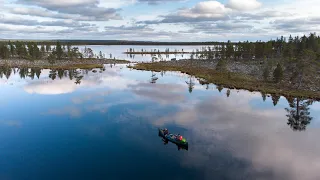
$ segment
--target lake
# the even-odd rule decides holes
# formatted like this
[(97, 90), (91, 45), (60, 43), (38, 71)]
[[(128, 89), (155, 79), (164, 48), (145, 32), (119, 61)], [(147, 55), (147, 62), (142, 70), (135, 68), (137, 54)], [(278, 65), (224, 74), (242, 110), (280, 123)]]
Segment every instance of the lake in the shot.
[(132, 54), (132, 55), (123, 53), (130, 51), (130, 48), (136, 52), (146, 51), (149, 52), (158, 52), (158, 50), (161, 52), (165, 52), (166, 49), (169, 49), (170, 52), (176, 52), (174, 51), (180, 52), (184, 51), (185, 52), (190, 52), (194, 51), (199, 50), (205, 46), (135, 46), (126, 45), (120, 46), (112, 45), (106, 46), (108, 45), (92, 45), (84, 46), (80, 45), (82, 46), (73, 46), (75, 47), (79, 47), (79, 51), (84, 50), (85, 47), (90, 48), (92, 49), (95, 54), (99, 55), (100, 50), (103, 54), (104, 54), (106, 58), (113, 58), (127, 60), (137, 62), (142, 62), (151, 61), (153, 56), (158, 58), (160, 60), (171, 60), (172, 58), (176, 58), (177, 60), (182, 59), (189, 59), (191, 54), (164, 54), (160, 55), (142, 54)]
[[(201, 85), (196, 78), (176, 72), (153, 72), (132, 70), (123, 65), (105, 65), (105, 69), (97, 69), (96, 73), (84, 70), (57, 71), (32, 69), (19, 69), (1, 70), (0, 87), (0, 180), (42, 180), (73, 179), (82, 180), (93, 179), (97, 180), (142, 179), (162, 180), (167, 179), (177, 180), (182, 179), (225, 179), (255, 179), (312, 180), (320, 178), (320, 145), (318, 141), (320, 134), (320, 103), (306, 100), (264, 95), (260, 93), (241, 90), (230, 90), (214, 85)], [(177, 146), (171, 143), (165, 145), (158, 135), (158, 128), (168, 128), (170, 132), (182, 134), (189, 142), (189, 150), (178, 150)]]

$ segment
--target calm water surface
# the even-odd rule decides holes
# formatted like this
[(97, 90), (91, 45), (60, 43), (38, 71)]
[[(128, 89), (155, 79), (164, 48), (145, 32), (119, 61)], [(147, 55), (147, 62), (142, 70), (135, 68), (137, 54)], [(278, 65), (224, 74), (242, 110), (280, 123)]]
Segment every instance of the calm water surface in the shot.
[(169, 49), (171, 53), (177, 51), (182, 53), (182, 49), (185, 52), (189, 52), (196, 51), (196, 49), (200, 49), (204, 47), (205, 46), (136, 46), (128, 45), (120, 46), (112, 45), (108, 46), (104, 45), (90, 45), (88, 46), (77, 46), (80, 50), (84, 50), (85, 47), (90, 48), (92, 49), (95, 54), (99, 55), (100, 50), (103, 54), (104, 54), (106, 58), (110, 58), (123, 59), (131, 61), (140, 62), (151, 61), (152, 57), (156, 57), (160, 60), (171, 60), (172, 58), (176, 58), (177, 60), (182, 59), (188, 59), (190, 58), (190, 54), (171, 54), (167, 55), (163, 54), (161, 55), (157, 55), (143, 54), (145, 55), (133, 54), (135, 55), (124, 54), (124, 52), (126, 52), (131, 48), (136, 52), (141, 52), (142, 50), (145, 51), (149, 52), (154, 51), (158, 52), (158, 50), (161, 52), (165, 52), (166, 49)]
[[(288, 100), (283, 97), (266, 97), (265, 102), (260, 92), (251, 93), (247, 91), (228, 90), (214, 85), (200, 85), (197, 79), (176, 72), (156, 73), (131, 70), (121, 65), (111, 66), (106, 64), (105, 71), (98, 69), (96, 74), (91, 71), (59, 71), (22, 69), (18, 70), (1, 70), (0, 89), (0, 180), (40, 180), (75, 179), (79, 180), (96, 179), (112, 180), (125, 179), (185, 179), (226, 179), (253, 179), (312, 180), (320, 178), (320, 146), (318, 142), (320, 135), (320, 103), (297, 99)], [(189, 142), (189, 151), (180, 150), (173, 144), (164, 145), (157, 133), (157, 127), (167, 127), (171, 132), (183, 134)], [(295, 116), (298, 109), (300, 116)]]

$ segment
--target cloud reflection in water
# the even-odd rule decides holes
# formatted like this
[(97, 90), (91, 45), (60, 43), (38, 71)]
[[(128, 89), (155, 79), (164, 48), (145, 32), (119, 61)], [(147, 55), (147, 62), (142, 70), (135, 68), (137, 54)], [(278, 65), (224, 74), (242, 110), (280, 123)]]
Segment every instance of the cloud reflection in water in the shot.
[[(238, 93), (232, 92), (232, 99), (225, 96), (209, 96), (202, 100), (190, 100), (184, 103), (172, 101), (178, 107), (180, 107), (178, 111), (164, 115), (153, 122), (154, 125), (162, 127), (172, 124), (188, 129), (187, 137), (190, 141), (192, 153), (185, 154), (186, 157), (181, 160), (183, 164), (189, 166), (198, 166), (206, 170), (208, 177), (215, 177), (217, 174), (217, 165), (224, 169), (228, 169), (228, 162), (224, 161), (221, 165), (216, 164), (218, 159), (224, 156), (218, 154), (229, 154), (227, 159), (247, 162), (248, 166), (243, 166), (243, 172), (238, 174), (252, 176), (256, 179), (287, 179), (298, 180), (302, 179), (311, 180), (320, 178), (319, 170), (320, 168), (320, 144), (316, 142), (320, 134), (320, 129), (311, 128), (304, 132), (297, 133), (292, 131), (287, 125), (286, 111), (282, 108), (278, 108), (258, 109), (251, 106), (250, 101), (256, 98), (261, 98), (258, 94), (254, 94), (244, 91)], [(147, 95), (148, 98), (153, 98), (157, 101), (157, 97)], [(237, 172), (231, 171), (235, 174), (230, 176), (237, 177)], [(169, 94), (172, 92), (168, 91), (165, 93)], [(137, 112), (140, 116), (144, 114)]]

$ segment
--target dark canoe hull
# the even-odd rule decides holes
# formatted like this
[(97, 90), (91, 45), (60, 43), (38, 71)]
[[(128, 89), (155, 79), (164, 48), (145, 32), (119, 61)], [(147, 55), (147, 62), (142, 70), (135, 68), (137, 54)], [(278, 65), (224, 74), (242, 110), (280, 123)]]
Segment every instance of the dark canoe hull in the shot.
[(162, 129), (159, 129), (159, 136), (165, 139), (166, 140), (171, 142), (183, 148), (189, 149), (188, 148), (188, 142), (184, 143), (176, 140), (175, 136), (173, 134), (169, 133), (168, 135), (164, 135), (164, 133)]

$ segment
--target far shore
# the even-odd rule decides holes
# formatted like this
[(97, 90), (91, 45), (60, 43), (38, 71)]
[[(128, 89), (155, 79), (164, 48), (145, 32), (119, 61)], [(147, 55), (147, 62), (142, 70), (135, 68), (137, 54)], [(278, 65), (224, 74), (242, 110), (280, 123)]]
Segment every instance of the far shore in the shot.
[(57, 60), (56, 59), (54, 63), (51, 62), (50, 64), (49, 60), (35, 60), (15, 59), (10, 59), (6, 60), (0, 59), (0, 66), (4, 66), (14, 68), (22, 68), (26, 67), (31, 68), (54, 69), (73, 69), (78, 68), (85, 69), (102, 68), (104, 63), (105, 64), (127, 64), (131, 62), (126, 60), (108, 59), (96, 59), (90, 58), (92, 59), (86, 58), (88, 59), (82, 59), (70, 60), (66, 59), (62, 60)]

